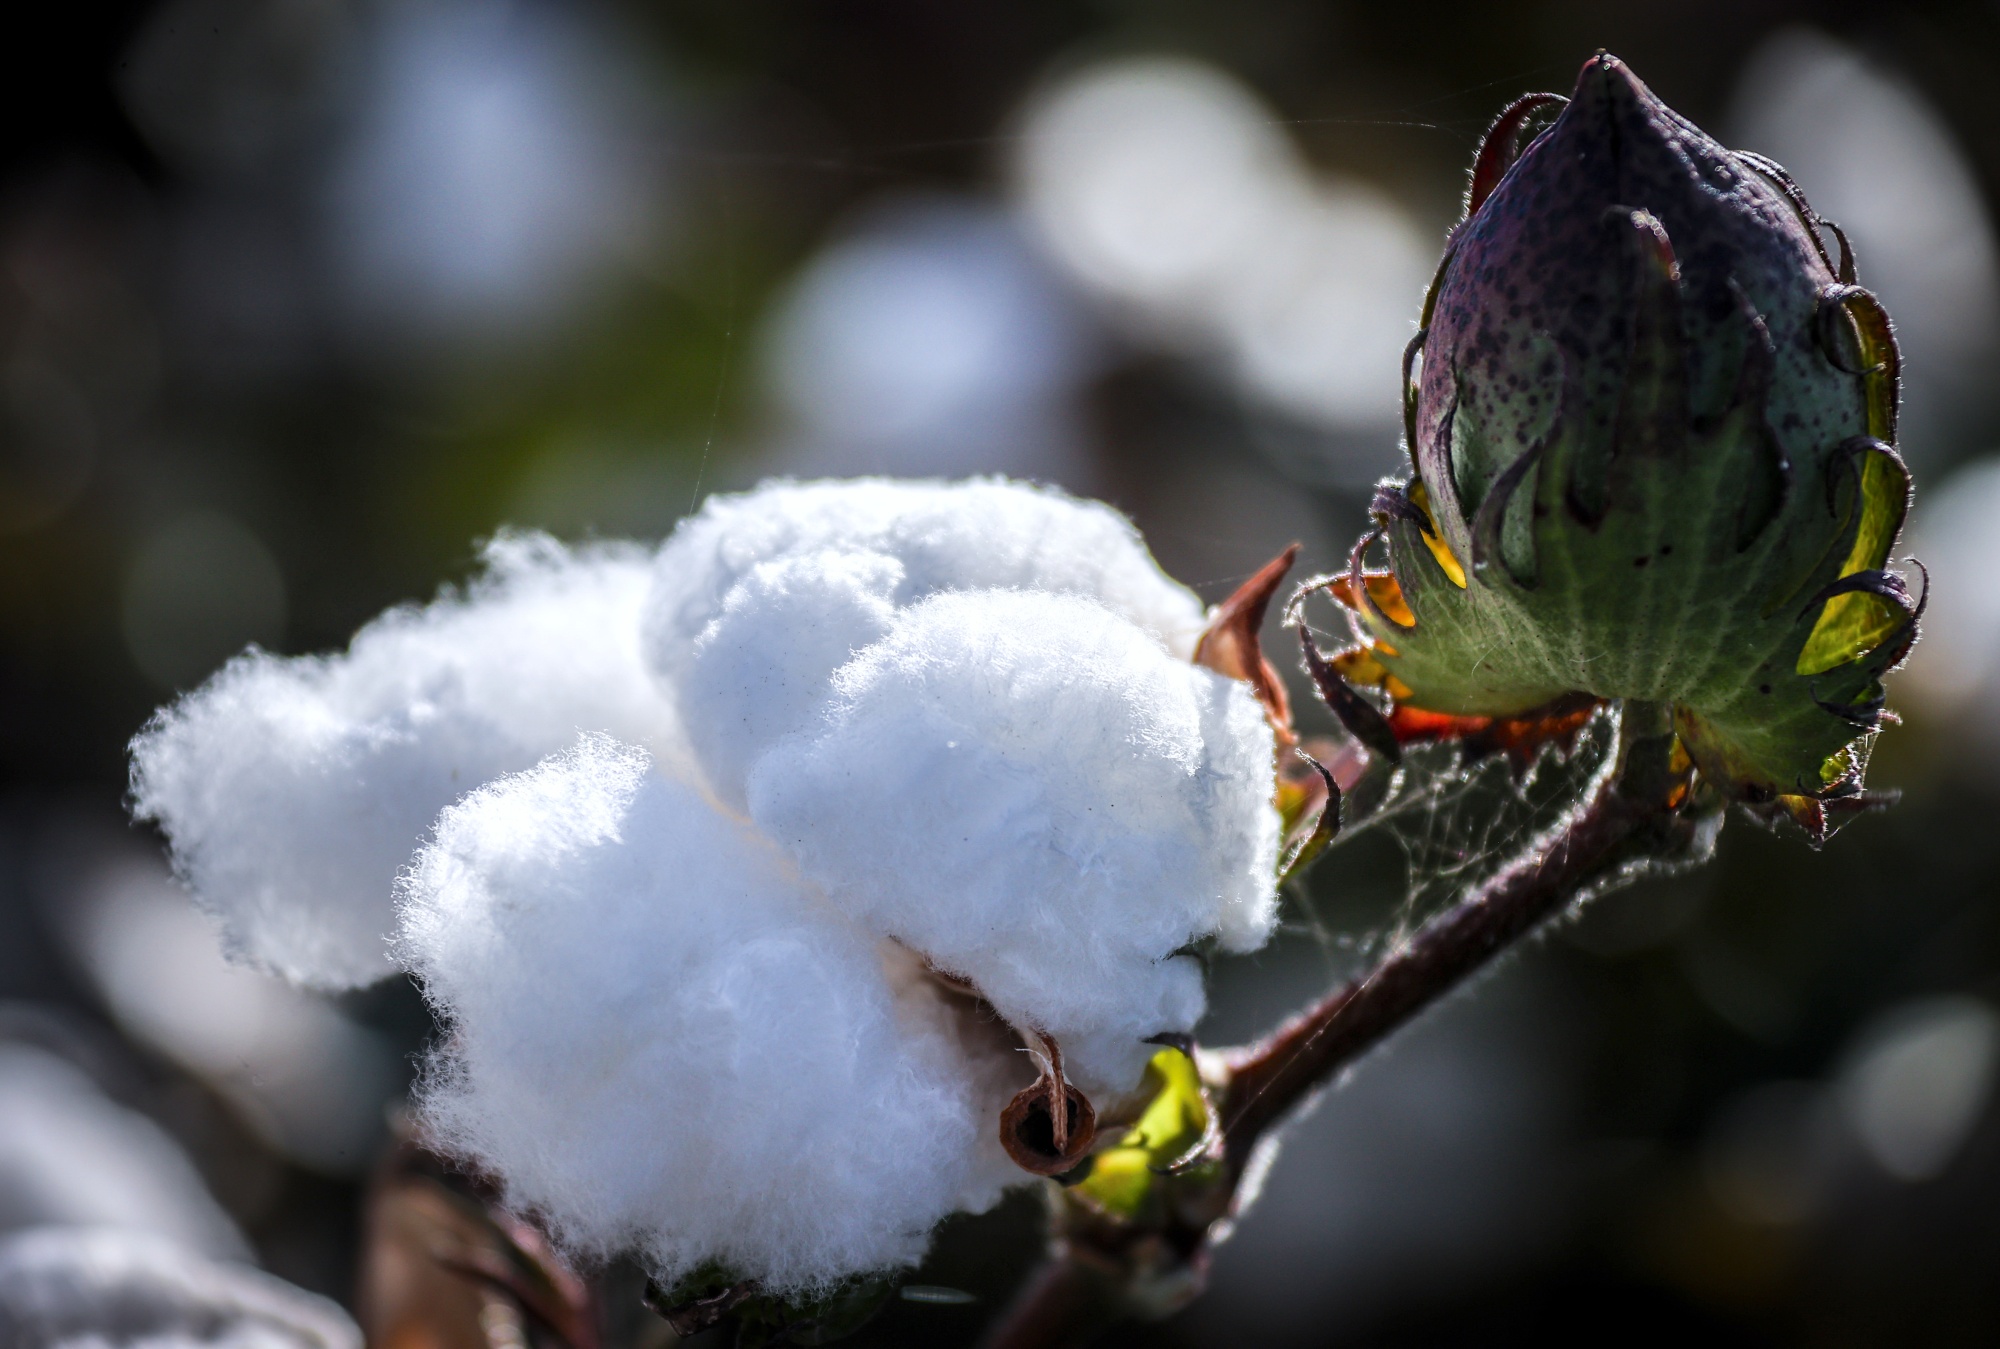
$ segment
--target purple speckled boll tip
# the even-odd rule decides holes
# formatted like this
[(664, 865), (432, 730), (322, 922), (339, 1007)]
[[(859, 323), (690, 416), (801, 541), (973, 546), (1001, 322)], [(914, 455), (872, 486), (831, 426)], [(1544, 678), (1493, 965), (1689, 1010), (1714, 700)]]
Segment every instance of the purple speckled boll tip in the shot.
[[(1663, 229), (1678, 264), (1694, 412), (1727, 396), (1740, 361), (1741, 336), (1723, 337), (1747, 299), (1764, 317), (1779, 352), (1809, 353), (1819, 289), (1834, 280), (1815, 243), (1778, 188), (1661, 101), (1617, 58), (1601, 52), (1584, 64), (1568, 106), (1550, 129), (1533, 142), (1458, 234), (1425, 341), (1416, 426), (1415, 462), (1455, 547), (1466, 546), (1461, 485), (1473, 497), (1552, 421), (1568, 381), (1571, 408), (1593, 435), (1607, 434), (1627, 369), (1633, 292), (1631, 212), (1649, 212)], [(1454, 438), (1461, 442), (1456, 476), (1451, 472)]]
[(1395, 617), (1357, 580), (1348, 586), (1369, 633), (1347, 666), (1406, 708), (1460, 717), (1538, 717), (1576, 695), (1670, 705), (1677, 734), (1703, 780), (1729, 799), (1777, 810), (1823, 841), (1844, 810), (1864, 805), (1865, 738), (1885, 724), (1882, 679), (1913, 643), (1923, 604), (1887, 566), (1909, 502), (1909, 475), (1895, 449), (1899, 359), (1888, 314), (1859, 281), (1845, 235), (1818, 216), (1781, 167), (1753, 153), (1729, 151), (1660, 102), (1613, 56), (1588, 61), (1562, 114), (1515, 156), (1525, 121), (1560, 98), (1531, 93), (1500, 112), (1473, 163), (1466, 219), (1452, 234), (1413, 352), (1422, 369), (1407, 410), (1418, 483), (1382, 485), (1354, 568), (1381, 535), (1406, 612)]

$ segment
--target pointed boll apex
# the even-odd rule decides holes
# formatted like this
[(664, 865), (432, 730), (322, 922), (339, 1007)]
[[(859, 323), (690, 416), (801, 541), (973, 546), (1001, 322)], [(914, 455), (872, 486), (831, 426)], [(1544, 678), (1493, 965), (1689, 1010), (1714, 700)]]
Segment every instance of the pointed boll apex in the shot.
[[(1569, 99), (1533, 94), (1501, 113), (1474, 163), (1466, 218), (1452, 235), (1412, 348), (1407, 408), (1413, 479), (1377, 497), (1377, 515), (1414, 628), (1365, 612), (1375, 661), (1400, 704), (1455, 716), (1516, 716), (1571, 694), (1671, 702), (1684, 722), (1683, 741), (1705, 775), (1735, 799), (1818, 798), (1859, 783), (1850, 741), (1872, 733), (1882, 674), (1900, 658), (1914, 631), (1915, 601), (1848, 579), (1883, 572), (1907, 503), (1908, 478), (1895, 451), (1896, 353), (1886, 314), (1856, 280), (1845, 240), (1775, 163), (1721, 145), (1663, 103), (1618, 57), (1600, 52), (1584, 64)], [(1560, 104), (1560, 114), (1533, 135), (1537, 114)]]

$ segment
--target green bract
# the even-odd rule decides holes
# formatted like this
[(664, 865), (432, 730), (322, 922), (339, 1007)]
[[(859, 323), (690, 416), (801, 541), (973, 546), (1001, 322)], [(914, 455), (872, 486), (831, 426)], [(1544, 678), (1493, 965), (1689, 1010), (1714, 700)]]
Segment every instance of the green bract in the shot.
[[(1662, 104), (1613, 56), (1597, 56), (1555, 122), (1510, 164), (1521, 125), (1554, 96), (1524, 98), (1497, 121), (1476, 163), (1466, 220), (1453, 235), (1410, 352), (1422, 371), (1406, 395), (1413, 477), (1376, 495), (1377, 534), (1362, 543), (1344, 590), (1365, 644), (1334, 662), (1349, 679), (1389, 689), (1403, 717), (1522, 718), (1583, 696), (1670, 703), (1681, 743), (1704, 779), (1733, 800), (1781, 806), (1822, 834), (1830, 804), (1858, 797), (1867, 738), (1882, 721), (1882, 675), (1908, 651), (1921, 607), (1885, 567), (1908, 505), (1909, 477), (1894, 447), (1898, 359), (1886, 314), (1856, 280), (1844, 236), (1816, 216), (1780, 168), (1756, 156), (1728, 151)], [(1391, 573), (1362, 575), (1362, 553), (1386, 536)], [(1837, 263), (1821, 240), (1821, 227), (1838, 238)]]
[(1183, 1166), (1208, 1139), (1210, 1110), (1194, 1059), (1180, 1049), (1166, 1048), (1155, 1054), (1148, 1065), (1142, 1089), (1149, 1101), (1139, 1118), (1115, 1145), (1095, 1153), (1088, 1173), (1073, 1189), (1105, 1212), (1120, 1218), (1133, 1219), (1163, 1200), (1157, 1181), (1162, 1172)]

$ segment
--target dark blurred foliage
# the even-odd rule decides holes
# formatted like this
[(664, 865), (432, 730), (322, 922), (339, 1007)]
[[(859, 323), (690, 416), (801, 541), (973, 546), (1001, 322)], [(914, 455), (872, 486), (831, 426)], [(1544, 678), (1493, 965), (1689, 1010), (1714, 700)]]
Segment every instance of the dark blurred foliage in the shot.
[[(115, 1044), (104, 1004), (57, 934), (71, 879), (118, 851), (125, 743), (154, 707), (250, 639), (289, 653), (334, 648), (372, 614), (468, 574), (476, 540), (509, 522), (657, 538), (706, 491), (751, 481), (778, 432), (756, 369), (760, 322), (803, 265), (869, 203), (927, 193), (997, 198), (1022, 100), (1049, 78), (1119, 52), (1186, 53), (1230, 71), (1271, 104), (1314, 165), (1376, 183), (1442, 234), (1479, 131), (1519, 91), (1565, 87), (1586, 54), (1610, 47), (1697, 123), (1722, 121), (1744, 62), (1770, 32), (1806, 21), (1903, 74), (1944, 114), (1991, 205), (2000, 201), (2000, 5), (1353, 3), (1318, 0), (797, 0), (542, 7), (585, 16), (641, 91), (639, 155), (668, 198), (650, 245), (575, 302), (513, 322), (429, 319), (340, 291), (341, 221), (324, 210), (324, 185), (358, 114), (325, 91), (391, 5), (183, 0), (38, 7), (11, 22), (0, 94), (0, 338), (7, 434), (0, 495), (0, 996), (32, 1001), (131, 1062), (120, 1094), (179, 1137), (274, 1271), (346, 1297), (358, 1230), (356, 1182), (279, 1159), (223, 1099), (147, 1049)], [(1314, 1113), (1219, 1268), (1215, 1295), (1180, 1321), (1121, 1334), (1116, 1343), (1970, 1345), (2000, 1341), (2000, 1113), (1990, 1109), (1939, 1174), (1900, 1180), (1821, 1127), (1878, 1016), (1936, 994), (2000, 999), (1994, 782), (1953, 726), (1919, 716), (1884, 740), (1875, 777), (1908, 790), (1896, 811), (1855, 825), (1821, 853), (1732, 822), (1713, 868), (1616, 895), (1429, 1019)], [(1132, 512), (1167, 568), (1214, 598), (1296, 535), (1312, 567), (1332, 565), (1363, 520), (1359, 491), (1288, 477), (1274, 427), (1179, 358), (1118, 339), (1083, 393), (1084, 446), (1065, 479)], [(993, 1216), (953, 1221), (918, 1280), (976, 1292), (971, 1307), (896, 1303), (861, 1344), (967, 1339), (1023, 1272), (1037, 1242), (1035, 1201), (1018, 1196)], [(1219, 976), (1214, 1041), (1251, 1033), (1339, 969), (1341, 952), (1301, 934)], [(1394, 850), (1356, 848), (1321, 871), (1314, 904), (1325, 923), (1365, 930), (1399, 888)], [(1989, 447), (1990, 388), (1941, 415), (1918, 482)], [(426, 1031), (409, 989), (350, 997), (347, 1012), (410, 1051)]]

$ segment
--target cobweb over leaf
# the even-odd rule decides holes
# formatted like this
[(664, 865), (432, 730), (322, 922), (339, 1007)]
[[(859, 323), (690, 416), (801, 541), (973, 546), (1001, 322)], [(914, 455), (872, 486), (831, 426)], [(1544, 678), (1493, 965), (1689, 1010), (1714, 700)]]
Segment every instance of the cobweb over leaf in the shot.
[[(1356, 885), (1294, 885), (1288, 898), (1285, 926), (1319, 943), (1334, 966), (1346, 969), (1405, 943), (1431, 919), (1528, 854), (1586, 798), (1599, 777), (1610, 770), (1618, 748), (1613, 715), (1601, 709), (1569, 741), (1547, 743), (1525, 760), (1505, 753), (1476, 754), (1460, 743), (1407, 744), (1400, 764), (1377, 762), (1345, 796), (1342, 827), (1324, 865)], [(1715, 830), (1703, 829), (1692, 851), (1640, 853), (1576, 897), (1571, 907), (1654, 872), (1679, 869), (1706, 858)], [(1357, 903), (1350, 896), (1355, 888), (1369, 893)]]

